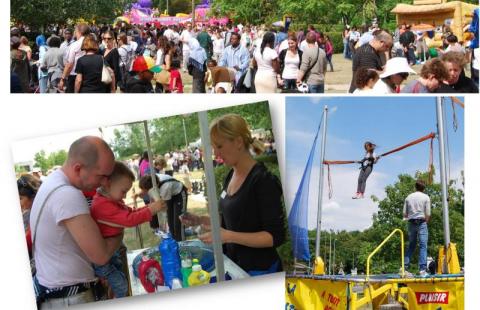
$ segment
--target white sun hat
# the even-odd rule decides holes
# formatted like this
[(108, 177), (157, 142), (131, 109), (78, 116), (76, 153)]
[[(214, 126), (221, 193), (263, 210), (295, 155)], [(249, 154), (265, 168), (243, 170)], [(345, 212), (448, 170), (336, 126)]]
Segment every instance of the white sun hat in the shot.
[(385, 72), (384, 70), (384, 72), (380, 74), (380, 78), (385, 78), (392, 75), (400, 73), (407, 73), (416, 74), (416, 72), (409, 66), (406, 58), (402, 57), (394, 57), (390, 59), (386, 62)]

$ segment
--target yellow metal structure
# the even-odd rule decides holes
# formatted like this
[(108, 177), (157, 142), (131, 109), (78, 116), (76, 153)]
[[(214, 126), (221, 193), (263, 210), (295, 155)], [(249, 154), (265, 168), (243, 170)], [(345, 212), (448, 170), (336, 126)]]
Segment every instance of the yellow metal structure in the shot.
[(464, 310), (464, 275), (456, 275), (444, 277), (412, 278), (391, 278), (387, 276), (383, 278), (372, 278), (367, 282), (365, 278), (357, 277), (323, 276), (286, 276), (286, 310), (313, 310), (317, 309), (340, 310), (347, 310), (373, 309), (379, 309), (380, 305), (395, 303), (401, 304), (405, 309), (412, 310)]
[[(439, 256), (437, 268), (437, 274), (453, 274), (460, 273), (460, 266), (455, 243), (450, 243), (447, 250), (447, 253), (445, 253), (445, 247), (439, 247)], [(444, 265), (447, 268), (444, 271)]]
[(384, 245), (395, 233), (399, 233), (400, 234), (401, 244), (401, 264), (402, 262), (401, 269), (401, 275), (403, 278), (405, 274), (404, 267), (404, 238), (402, 230), (398, 229), (394, 229), (390, 235), (385, 238), (380, 245), (376, 247), (374, 251), (368, 256), (367, 261), (366, 279), (368, 282), (370, 275), (370, 261), (371, 259)]
[(314, 269), (313, 274), (316, 275), (325, 275), (325, 265), (321, 257), (319, 256), (320, 257), (316, 257), (314, 264)]
[[(404, 240), (403, 233), (400, 229), (396, 229), (367, 257), (366, 275), (356, 276), (324, 275), (324, 264), (320, 256), (315, 259), (314, 275), (286, 275), (286, 303), (285, 310), (314, 310), (318, 309), (329, 310), (344, 310), (377, 309), (382, 305), (395, 303), (401, 305), (408, 310), (435, 310), (439, 309), (458, 310), (464, 310), (464, 274), (451, 274), (460, 272), (459, 263), (455, 245), (451, 243), (446, 254), (440, 251), (440, 257), (447, 260), (448, 264), (449, 274), (422, 278), (418, 277), (410, 278), (405, 278), (404, 263)], [(400, 236), (401, 244), (401, 274), (387, 275), (370, 275), (370, 262), (372, 258), (397, 232)]]

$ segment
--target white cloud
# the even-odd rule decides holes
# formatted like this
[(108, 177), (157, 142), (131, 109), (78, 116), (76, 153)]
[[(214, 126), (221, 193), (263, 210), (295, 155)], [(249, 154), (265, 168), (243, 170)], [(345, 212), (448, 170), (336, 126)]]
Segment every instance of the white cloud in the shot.
[[(372, 215), (377, 211), (378, 205), (369, 198), (372, 194), (383, 200), (385, 196), (384, 189), (387, 175), (373, 171), (367, 182), (366, 198), (358, 200), (351, 199), (356, 190), (358, 175), (359, 171), (355, 165), (349, 165), (347, 166), (331, 166), (331, 177), (333, 189), (333, 195), (331, 201), (328, 197), (328, 193), (327, 170), (325, 170), (323, 193), (322, 220), (322, 229), (347, 230), (362, 230), (371, 226), (372, 222)], [(309, 202), (308, 223), (309, 229), (315, 229), (317, 220), (319, 166), (312, 168), (311, 176)], [(299, 169), (292, 168), (287, 171), (286, 194), (287, 208), (289, 212), (301, 179), (303, 171), (303, 167)]]

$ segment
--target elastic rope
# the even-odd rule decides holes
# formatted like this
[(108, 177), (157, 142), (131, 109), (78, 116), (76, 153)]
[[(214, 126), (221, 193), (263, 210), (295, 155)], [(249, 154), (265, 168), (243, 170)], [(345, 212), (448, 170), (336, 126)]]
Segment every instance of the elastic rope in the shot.
[(453, 114), (453, 126), (454, 132), (456, 132), (458, 128), (458, 121), (455, 109), (455, 106), (453, 100), (451, 102)]
[(333, 195), (333, 186), (331, 180), (330, 164), (326, 164), (327, 168), (328, 181), (328, 195), (329, 199), (331, 199)]

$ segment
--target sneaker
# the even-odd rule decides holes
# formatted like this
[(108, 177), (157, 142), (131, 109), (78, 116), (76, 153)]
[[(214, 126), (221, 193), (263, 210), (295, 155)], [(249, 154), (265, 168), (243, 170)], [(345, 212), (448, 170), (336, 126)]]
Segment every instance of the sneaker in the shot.
[(426, 270), (422, 270), (419, 272), (419, 276), (422, 278), (425, 278), (430, 275), (428, 273)]
[(358, 193), (356, 193), (355, 196), (352, 197), (352, 199), (359, 199), (360, 198), (360, 194)]
[(358, 195), (358, 199), (363, 199), (364, 198), (364, 194), (362, 193), (361, 193)]
[[(405, 268), (404, 273), (404, 278), (414, 278), (414, 275)], [(399, 271), (399, 275), (402, 276), (402, 268), (400, 268)]]

